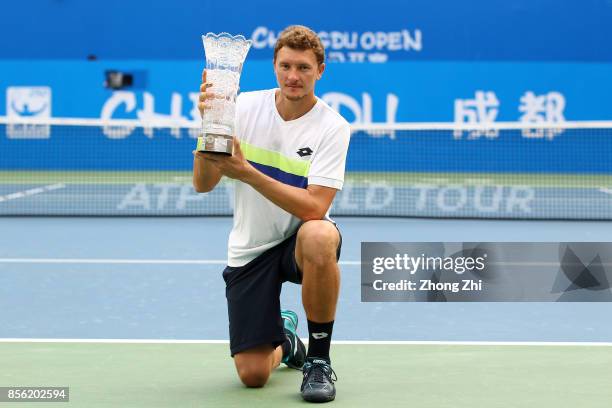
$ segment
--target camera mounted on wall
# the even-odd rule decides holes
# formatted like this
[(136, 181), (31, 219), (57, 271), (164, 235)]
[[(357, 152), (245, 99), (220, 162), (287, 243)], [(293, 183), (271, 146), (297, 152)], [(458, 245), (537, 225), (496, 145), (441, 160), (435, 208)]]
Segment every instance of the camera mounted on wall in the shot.
[(130, 87), (134, 84), (134, 78), (133, 74), (116, 70), (105, 70), (105, 76), (104, 87), (115, 90), (119, 90)]

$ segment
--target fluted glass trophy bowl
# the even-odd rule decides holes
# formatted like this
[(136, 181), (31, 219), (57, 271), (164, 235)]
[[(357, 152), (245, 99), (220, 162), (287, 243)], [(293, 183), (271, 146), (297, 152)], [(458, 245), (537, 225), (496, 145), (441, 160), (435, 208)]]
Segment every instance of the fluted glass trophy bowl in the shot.
[(203, 111), (202, 124), (202, 131), (199, 137), (196, 150), (201, 151), (231, 155), (233, 151), (232, 137), (234, 133), (234, 124), (236, 100), (239, 88), (239, 81), (243, 64), (252, 42), (241, 35), (234, 36), (224, 32), (219, 34), (209, 33), (202, 36), (206, 59), (206, 82), (213, 85), (207, 89), (207, 93), (214, 95), (207, 101), (208, 107)]

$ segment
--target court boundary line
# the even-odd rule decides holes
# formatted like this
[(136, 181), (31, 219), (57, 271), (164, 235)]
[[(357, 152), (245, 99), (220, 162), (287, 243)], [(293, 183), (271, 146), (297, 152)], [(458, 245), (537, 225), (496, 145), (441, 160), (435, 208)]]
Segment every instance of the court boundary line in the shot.
[[(103, 258), (0, 258), (0, 264), (5, 263), (62, 264), (178, 264), (211, 265), (227, 265), (227, 260), (215, 259), (205, 260), (189, 259), (131, 259), (127, 258), (123, 259)], [(339, 265), (349, 266), (354, 265), (361, 265), (361, 261), (339, 261)]]
[[(351, 131), (355, 132), (360, 131), (416, 130), (504, 130), (541, 129), (595, 129), (612, 127), (612, 121), (607, 120), (591, 121), (569, 121), (555, 122), (549, 121), (541, 123), (528, 123), (516, 121), (503, 121), (487, 123), (428, 122), (367, 123), (357, 123), (351, 124)], [(165, 128), (171, 129), (180, 128), (199, 130), (201, 126), (200, 120), (192, 121), (184, 119), (147, 120), (133, 119), (111, 119), (89, 118), (59, 117), (42, 118), (32, 117), (16, 117), (0, 116), (0, 125), (46, 125), (50, 126), (59, 125), (99, 127)]]
[[(121, 259), (109, 258), (0, 258), (0, 263), (47, 264), (158, 264), (211, 265), (226, 265), (228, 261), (219, 259), (202, 260), (192, 259), (133, 259), (125, 258)], [(514, 266), (558, 266), (561, 264), (558, 262), (490, 262), (489, 265)], [(361, 266), (361, 261), (339, 261), (338, 264), (342, 266)], [(612, 263), (602, 263), (603, 266), (611, 266)]]
[[(612, 347), (612, 342), (549, 342), (527, 341), (395, 341), (341, 340), (333, 340), (332, 345), (420, 345), (433, 346), (437, 345), (444, 346), (543, 346), (566, 347)], [(166, 339), (70, 339), (48, 338), (0, 338), (0, 343), (77, 343), (124, 344), (229, 344), (229, 340), (188, 340)], [(303, 341), (307, 343), (308, 339), (304, 337)]]
[(47, 192), (53, 191), (65, 188), (65, 184), (61, 183), (52, 184), (40, 187), (32, 188), (27, 190), (10, 193), (0, 197), (0, 202), (8, 201), (23, 198), (29, 197)]

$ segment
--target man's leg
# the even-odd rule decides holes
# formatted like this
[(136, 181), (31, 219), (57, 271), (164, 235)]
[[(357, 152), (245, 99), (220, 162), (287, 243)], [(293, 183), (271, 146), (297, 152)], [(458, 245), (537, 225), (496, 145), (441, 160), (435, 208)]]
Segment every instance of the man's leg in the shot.
[(340, 282), (340, 274), (336, 258), (340, 237), (339, 233), (335, 226), (329, 221), (316, 220), (304, 223), (298, 232), (295, 252), (296, 262), (302, 274), (302, 300), (308, 320), (321, 323), (333, 321), (335, 317), (336, 306), (338, 298)]
[(285, 246), (279, 245), (262, 254), (244, 266), (236, 267), (226, 267), (223, 274), (226, 285), (226, 295), (228, 308), (230, 343), (230, 348), (240, 380), (248, 387), (261, 387), (265, 385), (273, 369), (278, 366), (282, 358), (283, 349), (289, 351), (284, 324), (280, 309), (280, 297), (282, 281), (279, 265)]
[(330, 221), (317, 220), (304, 223), (298, 231), (295, 252), (296, 262), (302, 274), (302, 302), (309, 322), (320, 323), (334, 322), (340, 284), (340, 274), (337, 262), (337, 251), (340, 240), (340, 236), (336, 227)]
[(297, 316), (294, 312), (286, 310), (281, 312), (285, 329), (286, 341), (281, 345), (275, 348), (271, 345), (261, 345), (235, 354), (234, 358), (236, 369), (241, 380), (247, 387), (262, 387), (267, 381), (272, 371), (279, 366), (280, 362), (284, 362), (289, 367), (299, 369), (303, 366), (306, 353), (304, 345), (296, 334)]
[(263, 387), (266, 383), (273, 369), (279, 366), (282, 356), (282, 347), (280, 346), (273, 348), (272, 345), (263, 345), (234, 354), (234, 359), (235, 365), (239, 376), (242, 382), (248, 387)]
[(308, 401), (317, 402), (332, 401), (335, 397), (335, 388), (333, 384), (335, 377), (330, 365), (329, 352), (337, 302), (339, 293), (340, 275), (337, 260), (337, 253), (341, 238), (337, 228), (329, 221), (317, 220), (304, 223), (298, 231), (295, 252), (296, 263), (302, 274), (302, 300), (308, 321), (309, 335), (309, 344), (306, 363), (304, 367), (304, 378), (301, 389), (303, 398)]

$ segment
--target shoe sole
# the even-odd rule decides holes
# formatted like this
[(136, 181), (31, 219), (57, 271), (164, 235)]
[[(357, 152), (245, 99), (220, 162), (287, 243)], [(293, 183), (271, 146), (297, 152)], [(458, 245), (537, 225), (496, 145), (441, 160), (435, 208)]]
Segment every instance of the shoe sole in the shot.
[(298, 366), (293, 364), (289, 362), (284, 362), (285, 365), (289, 368), (297, 370), (301, 370), (303, 366)]
[(333, 401), (335, 398), (335, 392), (333, 395), (329, 396), (320, 395), (314, 394), (302, 393), (302, 396), (305, 401), (310, 402), (322, 403), (327, 402)]

